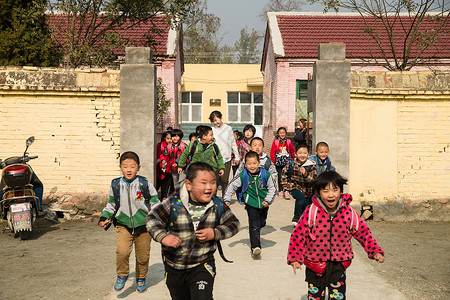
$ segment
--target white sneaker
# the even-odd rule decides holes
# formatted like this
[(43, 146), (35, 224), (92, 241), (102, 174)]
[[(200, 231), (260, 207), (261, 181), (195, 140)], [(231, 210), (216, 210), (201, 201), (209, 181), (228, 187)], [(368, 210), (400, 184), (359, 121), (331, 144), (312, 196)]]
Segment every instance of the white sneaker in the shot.
[(252, 250), (252, 254), (253, 258), (259, 258), (261, 254), (261, 248), (257, 247)]

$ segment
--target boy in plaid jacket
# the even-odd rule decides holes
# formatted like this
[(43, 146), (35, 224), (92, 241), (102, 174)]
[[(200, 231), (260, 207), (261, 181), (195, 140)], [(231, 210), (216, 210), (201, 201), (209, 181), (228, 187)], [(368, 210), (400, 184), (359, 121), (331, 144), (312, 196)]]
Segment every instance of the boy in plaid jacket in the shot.
[[(172, 299), (213, 299), (213, 285), (216, 272), (214, 257), (217, 241), (231, 237), (239, 231), (239, 221), (221, 199), (213, 199), (217, 189), (215, 173), (211, 166), (203, 162), (197, 162), (190, 165), (186, 173), (186, 179), (179, 192), (154, 208), (147, 216), (147, 229), (154, 240), (162, 244), (162, 251), (166, 275), (166, 284), (170, 292)], [(220, 213), (215, 212), (220, 208)]]
[(312, 182), (317, 176), (314, 164), (311, 160), (308, 160), (309, 152), (306, 144), (299, 144), (295, 150), (296, 157), (293, 162), (288, 163), (282, 170), (281, 181), (283, 189), (289, 191), (295, 200), (294, 216), (291, 220), (295, 226), (306, 208), (312, 196)]

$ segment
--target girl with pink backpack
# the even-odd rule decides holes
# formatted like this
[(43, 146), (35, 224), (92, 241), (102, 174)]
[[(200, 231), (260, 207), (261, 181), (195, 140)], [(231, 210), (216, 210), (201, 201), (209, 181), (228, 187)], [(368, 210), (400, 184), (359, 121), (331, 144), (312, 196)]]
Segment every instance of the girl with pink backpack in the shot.
[(282, 170), (289, 162), (295, 158), (295, 150), (292, 141), (286, 137), (287, 131), (285, 127), (280, 127), (277, 131), (277, 137), (273, 142), (270, 155), (271, 159), (275, 166), (278, 174), (278, 185), (279, 197), (284, 197), (285, 199), (289, 199), (290, 195), (288, 191), (284, 191), (281, 182)]

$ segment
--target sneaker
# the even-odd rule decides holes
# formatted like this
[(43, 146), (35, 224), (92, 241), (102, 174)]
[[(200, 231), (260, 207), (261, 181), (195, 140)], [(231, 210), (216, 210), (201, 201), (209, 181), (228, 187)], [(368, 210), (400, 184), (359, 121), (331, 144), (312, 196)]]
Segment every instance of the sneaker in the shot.
[(128, 278), (128, 276), (124, 277), (120, 276), (117, 276), (117, 279), (114, 285), (114, 289), (117, 291), (119, 291), (123, 289)]
[(291, 196), (289, 192), (285, 191), (284, 194), (284, 198), (286, 199), (290, 199)]
[(261, 252), (261, 248), (257, 247), (252, 250), (252, 254), (253, 258), (258, 259), (256, 258), (260, 258)]
[(143, 279), (137, 279), (136, 281), (137, 285), (137, 289), (136, 290), (141, 293), (145, 292), (147, 288), (146, 285), (146, 280), (145, 278)]

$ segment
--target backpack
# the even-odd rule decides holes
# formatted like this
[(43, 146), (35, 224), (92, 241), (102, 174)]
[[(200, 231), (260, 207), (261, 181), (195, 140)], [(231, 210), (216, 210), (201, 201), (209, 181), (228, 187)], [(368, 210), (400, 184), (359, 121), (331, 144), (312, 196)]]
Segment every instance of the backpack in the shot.
[(272, 164), (272, 162), (270, 158), (268, 156), (263, 166), (263, 168), (267, 170), (268, 172), (269, 170), (269, 169)]
[[(308, 222), (309, 234), (310, 238), (314, 241), (316, 237), (312, 235), (312, 230), (315, 226), (316, 216), (317, 218), (318, 207), (316, 204), (312, 203), (308, 214)], [(359, 229), (360, 216), (358, 214), (351, 206), (349, 206), (351, 213), (351, 217), (350, 228), (349, 233), (356, 233)], [(356, 218), (356, 223), (355, 221)]]
[[(247, 169), (244, 169), (243, 172), (244, 172), (242, 180), (242, 185), (236, 191), (237, 200), (238, 200), (241, 205), (245, 205), (243, 203), (243, 196), (246, 191), (247, 191), (249, 183), (249, 173)], [(262, 167), (260, 167), (260, 172), (262, 181), (264, 188), (267, 188), (267, 177), (266, 170)]]
[[(112, 222), (108, 224), (103, 228), (107, 231), (113, 222), (115, 225), (115, 217), (120, 207), (120, 181), (122, 177), (118, 177), (118, 178), (113, 179), (111, 185), (113, 193), (115, 206), (115, 210), (112, 217), (111, 218)], [(136, 176), (139, 180), (140, 192), (141, 190), (146, 205), (149, 210), (151, 209), (151, 205), (150, 202), (151, 196), (149, 192), (148, 180), (144, 177), (139, 175)]]
[[(318, 159), (319, 160), (317, 155), (312, 155), (308, 157), (308, 159), (312, 159), (315, 162), (316, 166), (320, 166), (319, 165)], [(326, 169), (327, 171), (330, 170), (331, 162), (328, 156), (325, 163), (326, 165)]]
[[(168, 225), (166, 229), (169, 231), (171, 230), (176, 222), (179, 213), (181, 208), (183, 207), (183, 203), (179, 197), (169, 197), (170, 205), (170, 215)], [(224, 204), (223, 200), (215, 196), (212, 199), (214, 204), (215, 212), (215, 227), (219, 225), (220, 218), (224, 212)], [(230, 263), (234, 262), (226, 259), (223, 253), (223, 250), (219, 240), (216, 241), (218, 247), (219, 253), (221, 257), (225, 262)]]
[[(186, 170), (188, 169), (191, 163), (193, 157), (197, 149), (198, 141), (197, 139), (196, 141), (194, 141), (190, 151), (189, 157), (188, 157), (185, 169)], [(214, 156), (217, 161), (219, 150), (217, 144), (213, 143)]]

